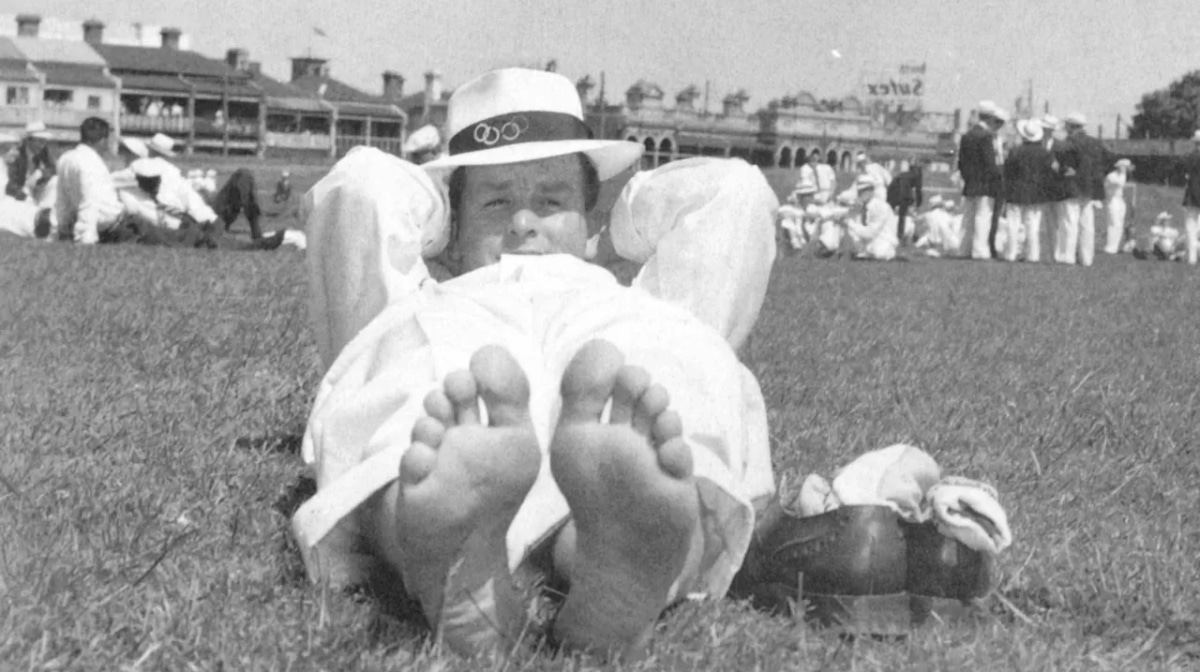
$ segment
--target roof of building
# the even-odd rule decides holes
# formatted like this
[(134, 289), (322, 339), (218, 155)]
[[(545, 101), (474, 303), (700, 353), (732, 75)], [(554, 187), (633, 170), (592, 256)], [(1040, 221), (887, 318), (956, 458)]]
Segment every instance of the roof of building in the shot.
[(13, 59), (0, 57), (0, 80), (11, 82), (39, 82), (37, 74), (30, 70), (28, 66), (28, 61), (21, 59)]
[(121, 81), (123, 91), (159, 93), (164, 92), (174, 92), (185, 96), (190, 93), (191, 87), (178, 76), (162, 74), (123, 74), (118, 75)]
[(323, 104), (317, 96), (298, 87), (284, 83), (260, 72), (253, 75), (253, 82), (266, 94), (268, 107), (278, 109), (306, 112), (319, 112), (328, 113), (331, 109)]
[(19, 60), (23, 61), (27, 60), (23, 52), (12, 42), (11, 38), (4, 37), (0, 37), (0, 59), (5, 60)]
[(87, 42), (25, 37), (13, 37), (9, 38), (15, 47), (23, 53), (28, 59), (37, 63), (49, 62), (85, 64), (103, 68), (107, 63)]
[(290, 85), (309, 93), (313, 93), (336, 106), (341, 114), (404, 117), (405, 113), (392, 106), (384, 97), (367, 93), (333, 78), (307, 75), (293, 80)]
[(46, 85), (80, 86), (102, 88), (116, 88), (116, 82), (104, 73), (103, 69), (95, 66), (71, 63), (42, 62), (35, 66), (46, 75)]
[[(408, 110), (419, 107), (423, 107), (425, 103), (425, 91), (419, 91), (417, 92), (403, 96), (397, 100), (395, 104), (403, 110)], [(431, 102), (431, 107), (447, 105), (453, 91), (443, 91), (440, 100)]]
[(103, 44), (91, 45), (112, 70), (118, 73), (124, 71), (144, 73), (197, 75), (219, 77), (236, 73), (222, 61), (204, 56), (194, 51), (180, 50), (158, 47), (143, 47)]

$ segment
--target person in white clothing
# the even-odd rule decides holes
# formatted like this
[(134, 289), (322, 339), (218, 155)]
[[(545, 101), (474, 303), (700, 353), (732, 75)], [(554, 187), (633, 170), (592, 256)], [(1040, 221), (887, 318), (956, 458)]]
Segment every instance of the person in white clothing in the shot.
[(936, 257), (951, 256), (957, 253), (961, 246), (961, 218), (957, 218), (948, 211), (953, 203), (946, 200), (940, 195), (935, 195), (928, 200), (929, 209), (921, 217), (922, 223), (915, 247), (924, 251), (927, 256)]
[(866, 175), (873, 177), (880, 186), (882, 190), (886, 191), (887, 186), (891, 184), (893, 177), (890, 171), (879, 163), (872, 161), (865, 152), (858, 152), (855, 157), (855, 163), (856, 171), (859, 176)]
[(855, 248), (855, 259), (892, 260), (896, 255), (896, 249), (899, 243), (896, 233), (896, 216), (882, 195), (884, 190), (874, 176), (863, 174), (856, 181), (856, 189), (861, 210), (858, 218), (852, 216), (847, 218), (845, 223), (847, 232)]
[(1106, 175), (1104, 185), (1105, 193), (1104, 210), (1106, 225), (1106, 238), (1104, 250), (1106, 254), (1118, 254), (1121, 249), (1121, 238), (1125, 231), (1126, 205), (1124, 197), (1124, 190), (1129, 173), (1132, 169), (1132, 163), (1127, 157), (1117, 161), (1113, 170)]
[[(595, 204), (600, 184), (639, 160), (640, 144), (590, 139), (574, 85), (559, 74), (514, 68), (494, 71), (458, 87), (448, 105), (448, 155), (420, 167), (367, 147), (351, 151), (306, 196), (312, 320), (326, 371), (309, 419), (302, 454), (316, 470), (318, 491), (293, 517), (293, 529), (313, 581), (356, 582), (378, 572), (394, 573), (419, 601), (440, 642), (465, 654), (514, 644), (526, 612), (512, 582), (518, 566), (544, 572), (569, 586), (552, 628), (555, 640), (565, 647), (637, 657), (644, 649), (660, 612), (672, 601), (692, 593), (724, 594), (748, 547), (756, 510), (774, 492), (761, 391), (734, 353), (747, 339), (765, 295), (774, 249), (773, 219), (778, 203), (760, 171), (739, 160), (692, 158), (638, 174), (624, 187), (607, 228), (584, 217)], [(631, 287), (621, 287), (606, 270), (585, 262), (605, 234), (621, 256), (643, 264)], [(435, 257), (454, 277), (438, 283), (429, 271)]]
[(219, 217), (175, 166), (160, 157), (138, 158), (130, 164), (130, 169), (139, 183), (135, 188), (120, 189), (119, 196), (128, 216), (141, 224), (179, 230), (186, 220), (190, 224), (214, 224)]
[(60, 239), (83, 244), (100, 243), (106, 234), (119, 228), (123, 213), (123, 207), (117, 195), (112, 176), (99, 152), (104, 151), (108, 143), (111, 128), (108, 122), (98, 117), (89, 117), (82, 122), (80, 128), (81, 143), (63, 154), (56, 163), (58, 177), (55, 208)]
[(811, 184), (815, 187), (814, 202), (819, 205), (823, 205), (832, 202), (837, 186), (837, 178), (834, 169), (828, 164), (821, 160), (822, 156), (820, 150), (813, 150), (807, 158), (807, 162), (800, 168), (800, 178), (798, 184)]

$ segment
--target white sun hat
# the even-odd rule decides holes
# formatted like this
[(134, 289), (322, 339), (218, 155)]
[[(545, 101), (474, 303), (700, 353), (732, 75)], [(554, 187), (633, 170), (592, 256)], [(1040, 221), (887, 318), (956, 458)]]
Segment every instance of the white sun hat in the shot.
[(41, 139), (50, 139), (51, 136), (44, 122), (38, 121), (31, 121), (24, 127), (24, 136), (27, 137)]
[(426, 170), (448, 169), (462, 166), (493, 165), (528, 161), (584, 152), (594, 164), (600, 181), (611, 178), (630, 166), (640, 158), (643, 148), (641, 144), (619, 140), (596, 140), (585, 123), (578, 93), (569, 79), (556, 73), (519, 68), (506, 68), (487, 73), (457, 88), (449, 101), (447, 117), (448, 155), (423, 165)]
[(135, 176), (146, 178), (162, 177), (165, 171), (164, 162), (157, 158), (140, 158), (133, 161), (129, 166)]
[(1044, 114), (1039, 121), (1045, 130), (1053, 131), (1058, 129), (1061, 125), (1059, 118), (1051, 114)]
[(1193, 133), (1192, 140), (1196, 142), (1200, 142), (1200, 128)]
[(172, 157), (176, 155), (173, 149), (175, 142), (172, 138), (162, 133), (156, 133), (147, 144), (148, 149), (163, 156)]
[(1042, 126), (1038, 121), (1031, 119), (1022, 119), (1017, 122), (1016, 127), (1018, 133), (1025, 141), (1033, 143), (1040, 142), (1043, 138), (1044, 131)]
[(1073, 112), (1067, 116), (1065, 120), (1065, 124), (1075, 126), (1082, 127), (1086, 125), (1087, 121), (1086, 116), (1079, 112)]
[(145, 142), (138, 138), (126, 136), (123, 136), (119, 143), (135, 156), (145, 158), (149, 156), (149, 151)]

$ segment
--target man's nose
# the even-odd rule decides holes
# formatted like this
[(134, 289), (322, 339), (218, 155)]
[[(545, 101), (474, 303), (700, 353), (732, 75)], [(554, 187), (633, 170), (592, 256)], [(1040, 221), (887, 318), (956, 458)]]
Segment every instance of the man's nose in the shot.
[(525, 237), (529, 237), (537, 234), (540, 230), (542, 221), (540, 217), (530, 209), (520, 209), (513, 215), (511, 229), (512, 233), (518, 236)]

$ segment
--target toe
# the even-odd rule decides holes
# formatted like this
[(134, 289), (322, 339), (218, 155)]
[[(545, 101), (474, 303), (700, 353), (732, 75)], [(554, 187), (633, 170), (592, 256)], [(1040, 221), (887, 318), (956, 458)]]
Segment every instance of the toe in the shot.
[(440, 445), (445, 433), (445, 425), (438, 420), (431, 417), (421, 417), (415, 422), (412, 433), (412, 440), (434, 448)]
[(436, 451), (430, 447), (420, 442), (414, 442), (405, 453), (401, 460), (399, 476), (400, 482), (405, 485), (414, 485), (420, 483), (432, 473), (436, 465), (437, 458)]
[(424, 401), (424, 409), (428, 416), (440, 422), (444, 425), (449, 425), (454, 423), (455, 419), (455, 413), (453, 405), (442, 389), (436, 389), (428, 394)]
[(561, 389), (563, 403), (562, 420), (568, 422), (597, 422), (612, 393), (617, 376), (624, 362), (624, 356), (608, 341), (594, 340), (583, 346), (572, 359), (563, 375)]
[(634, 411), (639, 399), (650, 385), (650, 378), (648, 373), (640, 367), (630, 366), (623, 366), (618, 373), (612, 395), (613, 401), (609, 420), (610, 424), (628, 425), (632, 422)]
[(528, 380), (516, 361), (508, 351), (498, 346), (488, 346), (479, 350), (471, 359), (470, 370), (475, 379), (479, 394), (488, 410), (489, 424), (493, 426), (512, 426), (529, 422), (529, 408), (530, 390)]
[(659, 416), (668, 408), (670, 401), (669, 395), (663, 386), (656, 384), (651, 384), (641, 396), (635, 408), (631, 425), (634, 430), (647, 438), (651, 437), (654, 425)]
[(691, 477), (693, 470), (693, 464), (690, 450), (685, 442), (680, 437), (664, 442), (657, 452), (659, 465), (665, 473), (677, 479), (685, 479)]
[(446, 395), (453, 408), (454, 421), (458, 424), (479, 424), (479, 416), (476, 381), (473, 375), (467, 371), (458, 371), (447, 375), (444, 381), (444, 387)]
[(682, 433), (682, 423), (678, 413), (672, 410), (667, 410), (659, 415), (655, 421), (652, 432), (652, 438), (657, 445), (661, 445), (673, 439), (681, 437)]

